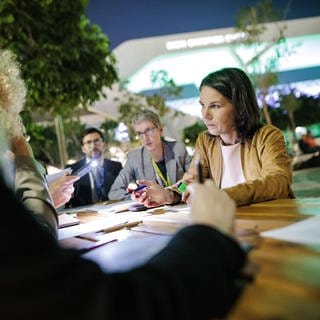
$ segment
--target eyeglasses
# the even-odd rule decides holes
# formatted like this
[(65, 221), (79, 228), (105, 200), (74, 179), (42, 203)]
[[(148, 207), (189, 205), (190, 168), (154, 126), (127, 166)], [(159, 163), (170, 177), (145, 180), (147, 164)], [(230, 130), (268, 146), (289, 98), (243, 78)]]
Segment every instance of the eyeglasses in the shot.
[(90, 140), (89, 140), (85, 142), (83, 142), (83, 146), (84, 145), (99, 144), (103, 142), (103, 139), (101, 138), (96, 138), (98, 139)]
[(136, 139), (140, 139), (144, 136), (143, 135), (147, 136), (151, 136), (153, 132), (156, 128), (155, 126), (151, 128), (148, 128), (145, 130), (141, 132), (137, 131), (139, 132), (136, 132)]

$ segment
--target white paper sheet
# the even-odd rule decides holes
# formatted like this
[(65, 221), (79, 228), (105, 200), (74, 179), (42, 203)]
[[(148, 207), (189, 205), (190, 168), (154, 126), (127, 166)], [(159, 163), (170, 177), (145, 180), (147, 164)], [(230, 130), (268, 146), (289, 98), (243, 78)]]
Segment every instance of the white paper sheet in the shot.
[(73, 213), (91, 211), (95, 211), (101, 213), (106, 213), (111, 212), (109, 213), (114, 213), (118, 211), (122, 208), (127, 208), (132, 204), (137, 203), (132, 200), (125, 200), (127, 201), (122, 201), (118, 203), (107, 204), (109, 203), (106, 200), (106, 204), (100, 203), (89, 205), (82, 206), (71, 208), (62, 208), (58, 210), (59, 215), (60, 214), (65, 213)]
[(65, 169), (53, 174), (46, 175), (46, 179), (49, 185), (54, 181), (64, 174), (65, 173), (71, 174), (72, 170), (71, 168), (67, 168)]
[(129, 220), (124, 217), (119, 216), (117, 217), (111, 217), (103, 219), (100, 219), (96, 221), (86, 223), (68, 227), (64, 228), (58, 230), (58, 239), (61, 240), (67, 238), (76, 236), (84, 233), (97, 231), (98, 230), (109, 227), (128, 221)]
[(288, 226), (282, 228), (261, 232), (260, 235), (264, 237), (268, 237), (281, 240), (302, 244), (309, 245), (320, 245), (320, 216), (313, 216), (306, 219), (292, 224)]
[(78, 225), (72, 226), (59, 229), (58, 234), (58, 239), (60, 240), (71, 237), (74, 237), (81, 234), (89, 232), (93, 232), (98, 230), (116, 225), (124, 222), (128, 222), (140, 220), (143, 220), (144, 217), (150, 215), (148, 212), (143, 211), (141, 212), (130, 212), (117, 214), (115, 213), (101, 213), (99, 219), (89, 222), (85, 223), (81, 223)]

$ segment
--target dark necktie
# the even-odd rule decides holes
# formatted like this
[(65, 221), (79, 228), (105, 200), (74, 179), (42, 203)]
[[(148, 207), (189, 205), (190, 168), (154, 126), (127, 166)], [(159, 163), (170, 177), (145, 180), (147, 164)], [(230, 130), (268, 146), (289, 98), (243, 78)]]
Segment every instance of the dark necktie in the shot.
[(93, 168), (93, 172), (95, 187), (97, 197), (97, 201), (105, 200), (106, 198), (106, 194), (104, 186), (104, 168), (100, 166), (98, 166)]

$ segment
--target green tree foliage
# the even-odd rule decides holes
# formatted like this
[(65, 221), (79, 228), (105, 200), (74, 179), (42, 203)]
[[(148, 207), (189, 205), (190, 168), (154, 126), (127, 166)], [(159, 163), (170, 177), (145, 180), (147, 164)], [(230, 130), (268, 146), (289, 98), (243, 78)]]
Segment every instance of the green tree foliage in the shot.
[[(73, 121), (79, 122), (79, 113), (89, 105), (103, 96), (102, 88), (111, 86), (118, 78), (115, 67), (115, 58), (109, 48), (109, 40), (97, 25), (91, 25), (89, 21), (84, 15), (88, 0), (61, 1), (57, 0), (0, 0), (0, 47), (12, 50), (16, 55), (22, 67), (22, 76), (27, 86), (27, 94), (23, 119), (29, 133), (32, 137), (31, 143), (33, 148), (37, 149), (34, 143), (42, 143), (48, 131), (42, 126), (37, 127), (34, 123), (42, 119), (52, 120), (54, 116), (61, 115), (65, 123), (66, 135), (68, 131), (67, 126)], [(51, 155), (50, 159), (54, 159), (56, 150), (49, 145), (43, 145)], [(53, 133), (48, 139), (53, 141), (53, 145), (57, 144), (56, 138)]]
[[(111, 143), (115, 145), (116, 140), (115, 134), (117, 126), (119, 125), (118, 121), (111, 120), (107, 120), (101, 124), (100, 128), (103, 130), (104, 134), (104, 139), (107, 145)], [(120, 142), (116, 143), (116, 144), (120, 144), (118, 143)]]
[(257, 2), (255, 6), (246, 6), (240, 9), (239, 14), (238, 12), (236, 27), (244, 32), (248, 33), (247, 42), (249, 44), (254, 44), (261, 39), (260, 38), (261, 34), (266, 31), (265, 23), (277, 21), (280, 17), (279, 14), (272, 5), (272, 1), (268, 0), (264, 0), (260, 2)]
[(299, 97), (299, 101), (301, 101), (301, 107), (295, 111), (294, 115), (297, 122), (297, 126), (309, 126), (318, 123), (320, 123), (320, 96), (316, 97), (301, 95), (303, 96)]
[[(46, 123), (42, 124), (33, 122), (33, 120), (29, 118), (31, 114), (23, 112), (23, 117), (27, 125), (27, 131), (30, 138), (30, 143), (36, 158), (44, 164), (49, 164), (55, 166), (59, 166), (60, 159), (55, 127), (54, 125)], [(85, 125), (80, 123), (79, 121), (74, 121), (71, 119), (66, 119), (64, 122), (65, 132), (66, 146), (68, 153), (71, 158), (77, 159), (82, 156), (81, 150), (80, 139), (80, 134), (85, 130)]]
[(250, 75), (262, 101), (262, 107), (264, 118), (267, 123), (272, 123), (266, 99), (267, 94), (270, 87), (278, 83), (278, 71), (279, 59), (285, 55), (289, 55), (292, 50), (286, 43), (285, 33), (286, 25), (278, 23), (273, 25), (275, 28), (272, 39), (268, 41), (263, 41), (262, 36), (267, 30), (267, 23), (284, 20), (287, 12), (290, 8), (291, 0), (287, 1), (287, 5), (282, 17), (273, 6), (271, 0), (263, 0), (252, 6), (246, 6), (239, 11), (235, 28), (245, 33), (247, 36), (244, 41), (244, 45), (252, 50), (253, 54), (251, 58), (247, 61), (243, 61), (235, 48), (234, 52), (243, 66), (243, 67)]
[(87, 4), (86, 0), (63, 1), (57, 0), (2, 0), (0, 4), (0, 47), (12, 50), (17, 55), (22, 67), (22, 76), (26, 82), (28, 91), (25, 109), (38, 113), (61, 114), (65, 115), (74, 114), (77, 108), (83, 108), (100, 98), (102, 86), (109, 87), (118, 78), (114, 67), (115, 59), (109, 49), (109, 39), (103, 34), (98, 26), (90, 24), (83, 14)]
[(291, 90), (290, 94), (280, 97), (280, 107), (276, 108), (269, 108), (270, 114), (273, 120), (273, 124), (279, 128), (283, 131), (286, 139), (288, 153), (294, 156), (294, 152), (293, 146), (296, 144), (297, 140), (295, 129), (297, 125), (298, 126), (307, 127), (311, 125), (315, 125), (320, 123), (320, 101), (319, 96), (315, 97), (304, 95), (298, 96), (297, 98)]
[(183, 140), (187, 146), (194, 146), (197, 138), (200, 132), (207, 130), (207, 129), (203, 121), (199, 121), (197, 122), (191, 126), (187, 127), (183, 129)]
[(288, 112), (293, 112), (294, 122), (294, 128), (297, 126), (309, 126), (315, 124), (320, 123), (320, 101), (319, 97), (315, 97), (304, 95), (297, 97), (291, 95), (282, 97), (282, 102), (278, 108), (269, 108), (271, 116), (273, 120), (273, 124), (280, 128), (281, 130), (285, 130), (290, 129), (292, 132), (292, 123), (289, 116)]
[(277, 126), (279, 129), (283, 130), (287, 130), (289, 127), (289, 119), (287, 115), (287, 111), (279, 107), (278, 108), (270, 107), (270, 106), (268, 107), (270, 115), (272, 119), (273, 125)]
[(130, 140), (133, 141), (135, 140), (135, 135), (133, 129), (131, 125), (131, 121), (134, 115), (144, 109), (149, 109), (157, 113), (160, 118), (169, 113), (172, 113), (172, 116), (175, 117), (182, 114), (181, 112), (173, 110), (166, 105), (166, 100), (171, 97), (176, 97), (180, 94), (182, 89), (176, 85), (174, 81), (168, 75), (166, 71), (162, 70), (152, 72), (151, 76), (151, 80), (153, 84), (160, 88), (158, 91), (149, 95), (147, 94), (137, 94), (127, 93), (125, 98), (119, 107), (119, 112), (120, 114), (119, 121), (123, 123), (128, 126)]
[(298, 99), (297, 98), (294, 93), (294, 90), (291, 90), (289, 94), (281, 96), (280, 101), (280, 106), (287, 111), (288, 119), (289, 117), (290, 127), (293, 133), (296, 127), (295, 115), (294, 114), (301, 106), (301, 101)]

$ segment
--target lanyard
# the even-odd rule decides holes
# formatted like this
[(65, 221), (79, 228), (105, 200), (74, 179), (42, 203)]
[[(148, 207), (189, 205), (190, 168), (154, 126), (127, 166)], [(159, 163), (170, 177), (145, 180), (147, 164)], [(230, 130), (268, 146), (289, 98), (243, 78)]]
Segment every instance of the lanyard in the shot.
[(166, 180), (163, 175), (163, 174), (159, 168), (159, 167), (156, 162), (152, 159), (152, 163), (154, 170), (155, 168), (156, 173), (163, 183), (165, 187), (167, 187), (171, 185), (170, 177), (169, 176), (167, 172), (167, 175)]

